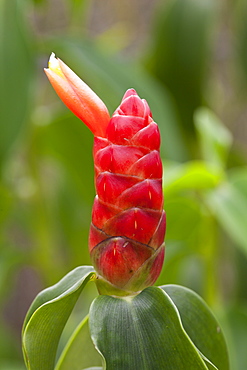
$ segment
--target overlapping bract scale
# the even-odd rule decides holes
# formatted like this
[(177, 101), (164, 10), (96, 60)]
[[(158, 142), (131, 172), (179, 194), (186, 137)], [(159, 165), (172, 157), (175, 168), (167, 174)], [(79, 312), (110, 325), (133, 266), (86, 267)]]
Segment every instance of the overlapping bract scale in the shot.
[(134, 89), (130, 89), (126, 92), (120, 105), (115, 112), (106, 129), (106, 137), (95, 137), (94, 148), (95, 176), (95, 183), (97, 195), (94, 202), (89, 241), (90, 253), (96, 269), (101, 276), (113, 285), (121, 289), (137, 289), (153, 284), (160, 272), (164, 256), (164, 249), (163, 244), (166, 225), (165, 214), (163, 210), (162, 175), (162, 164), (159, 153), (160, 143), (160, 136), (157, 124), (153, 121), (150, 109), (146, 101), (139, 98)]

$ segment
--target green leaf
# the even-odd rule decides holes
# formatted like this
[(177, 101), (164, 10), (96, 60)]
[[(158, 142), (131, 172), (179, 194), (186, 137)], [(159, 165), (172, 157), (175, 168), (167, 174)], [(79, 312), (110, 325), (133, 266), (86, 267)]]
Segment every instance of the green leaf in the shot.
[(219, 370), (225, 370), (229, 369), (229, 362), (227, 349), (225, 340), (220, 327), (211, 311), (201, 297), (199, 296), (191, 290), (181, 286), (173, 285), (167, 285), (160, 287), (169, 295), (179, 312), (183, 326), (186, 332), (195, 345), (206, 358), (210, 360), (213, 364), (217, 366)]
[[(93, 168), (92, 148), (93, 146), (93, 135), (83, 123), (78, 118), (71, 114), (65, 115), (58, 117), (48, 125), (36, 127), (33, 140), (30, 148), (31, 154), (36, 153), (39, 155), (48, 155), (56, 158), (63, 164), (77, 189), (80, 195), (88, 202), (91, 207), (95, 193), (94, 189), (93, 176), (94, 175)], [(83, 175), (87, 172), (87, 176)], [(80, 160), (77, 158), (83, 158)]]
[(91, 279), (94, 274), (94, 269), (90, 266), (82, 266), (75, 269), (69, 273), (55, 285), (44, 290), (38, 295), (32, 304), (28, 312), (23, 325), (22, 339), (24, 356), (27, 368), (31, 370), (50, 370), (54, 369), (55, 360), (58, 343), (62, 332), (67, 321), (78, 298), (87, 282)]
[[(162, 289), (155, 287), (149, 287), (136, 296), (132, 297), (116, 298), (109, 296), (100, 296), (95, 299), (92, 304), (90, 310), (89, 322), (92, 339), (99, 352), (104, 358), (104, 365), (107, 370), (124, 370), (128, 369), (157, 370), (157, 369), (172, 370), (176, 369), (191, 370), (208, 369), (200, 354), (186, 333), (181, 323), (180, 317), (176, 307), (166, 293)], [(216, 367), (209, 365), (214, 369)]]
[(25, 7), (21, 1), (15, 0), (2, 0), (0, 4), (0, 94), (1, 129), (0, 142), (0, 165), (10, 147), (20, 132), (21, 128), (25, 122), (30, 95), (29, 92), (32, 72), (31, 45), (25, 27), (27, 23), (24, 17)]
[(192, 199), (180, 196), (182, 197), (167, 198), (165, 207), (166, 211), (169, 216), (169, 227), (167, 231), (166, 237), (166, 241), (180, 241), (185, 243), (189, 240), (193, 240), (192, 248), (194, 249), (196, 241), (198, 237), (198, 228), (200, 224), (201, 220), (201, 211), (200, 206), (197, 202)]
[(210, 193), (206, 196), (206, 200), (208, 205), (220, 224), (226, 232), (241, 249), (247, 254), (247, 219), (246, 215), (247, 205), (247, 198), (245, 193), (240, 191), (238, 187), (233, 184), (229, 182), (225, 182), (219, 187)]
[(191, 161), (184, 164), (166, 163), (164, 165), (164, 177), (163, 182), (165, 195), (168, 196), (172, 193), (180, 192), (188, 189), (193, 190), (197, 190), (214, 188), (221, 182), (224, 175), (222, 171), (213, 164), (202, 161)]
[[(96, 350), (92, 342), (91, 337), (89, 332), (88, 321), (88, 315), (78, 326), (75, 331), (72, 335), (59, 359), (55, 370), (80, 370), (85, 367), (93, 365), (101, 365), (102, 362), (101, 357)], [(100, 369), (95, 367), (89, 369)]]
[(195, 124), (199, 136), (202, 154), (204, 159), (211, 162), (220, 167), (225, 167), (226, 162), (229, 151), (232, 141), (232, 137), (230, 132), (215, 115), (215, 114), (206, 108), (199, 108), (196, 112), (194, 116)]
[(196, 107), (200, 106), (202, 102), (203, 89), (205, 81), (206, 68), (210, 59), (210, 50), (212, 46), (211, 32), (213, 20), (213, 15), (215, 11), (214, 1), (210, 0), (172, 0), (160, 2), (161, 6), (157, 8), (157, 16), (154, 20), (154, 32), (152, 46), (150, 52), (149, 62), (152, 71), (164, 85), (170, 89), (176, 101), (178, 107), (185, 132), (187, 134), (194, 132), (193, 117), (193, 113)]

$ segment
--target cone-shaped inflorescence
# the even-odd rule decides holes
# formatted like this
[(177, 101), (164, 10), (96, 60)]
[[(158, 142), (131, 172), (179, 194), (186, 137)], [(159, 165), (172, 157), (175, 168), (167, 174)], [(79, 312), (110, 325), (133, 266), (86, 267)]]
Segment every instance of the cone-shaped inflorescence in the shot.
[(126, 92), (120, 105), (111, 118), (105, 105), (95, 93), (67, 66), (52, 54), (49, 63), (49, 69), (44, 69), (55, 90), (66, 105), (88, 126), (95, 136), (94, 145), (95, 179), (96, 195), (93, 208), (89, 239), (89, 246), (91, 258), (98, 275), (97, 283), (99, 291), (103, 294), (112, 294), (121, 295), (132, 294), (154, 283), (160, 274), (164, 257), (164, 238), (166, 226), (165, 213), (163, 209), (162, 176), (162, 165), (159, 152), (160, 144), (160, 133), (157, 125), (153, 120), (147, 101), (139, 98), (135, 90), (131, 89)]
[(92, 215), (92, 222), (90, 230), (89, 245), (92, 261), (99, 275), (116, 287), (126, 291), (137, 291), (154, 283), (160, 274), (164, 257), (164, 248), (163, 244), (166, 225), (165, 213), (163, 209), (162, 176), (162, 165), (159, 152), (160, 144), (160, 136), (157, 124), (153, 120), (149, 107), (146, 101), (139, 98), (134, 89), (130, 89), (125, 94), (120, 106), (115, 112), (106, 129), (106, 137), (95, 137), (94, 146), (95, 180), (96, 192)]

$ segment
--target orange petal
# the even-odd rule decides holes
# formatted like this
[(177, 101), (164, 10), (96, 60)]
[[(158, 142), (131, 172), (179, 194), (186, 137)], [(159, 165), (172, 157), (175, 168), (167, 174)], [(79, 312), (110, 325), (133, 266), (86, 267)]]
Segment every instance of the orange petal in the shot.
[(106, 128), (110, 120), (110, 115), (105, 105), (99, 97), (64, 63), (60, 60), (55, 58), (54, 54), (52, 54), (49, 63), (49, 68), (44, 69), (46, 74), (55, 90), (60, 98), (69, 109), (79, 118), (85, 123), (95, 136), (105, 137)]

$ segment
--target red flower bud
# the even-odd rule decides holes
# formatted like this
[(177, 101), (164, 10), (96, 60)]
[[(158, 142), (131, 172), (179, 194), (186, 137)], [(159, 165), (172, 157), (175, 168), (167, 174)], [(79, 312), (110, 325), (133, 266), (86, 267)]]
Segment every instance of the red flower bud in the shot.
[(163, 208), (162, 175), (162, 164), (159, 151), (160, 145), (160, 134), (157, 124), (153, 121), (150, 109), (146, 101), (139, 98), (135, 90), (131, 89), (126, 92), (119, 107), (110, 120), (103, 102), (63, 63), (53, 57), (52, 64), (46, 72), (49, 78), (58, 94), (70, 109), (87, 124), (95, 136), (94, 146), (95, 179), (96, 195), (93, 207), (89, 239), (89, 247), (91, 258), (98, 275), (98, 288), (101, 293), (128, 294), (138, 291), (154, 283), (160, 274), (164, 257), (164, 238), (166, 226), (166, 220)]

